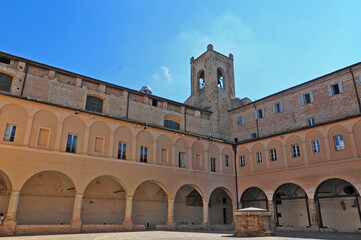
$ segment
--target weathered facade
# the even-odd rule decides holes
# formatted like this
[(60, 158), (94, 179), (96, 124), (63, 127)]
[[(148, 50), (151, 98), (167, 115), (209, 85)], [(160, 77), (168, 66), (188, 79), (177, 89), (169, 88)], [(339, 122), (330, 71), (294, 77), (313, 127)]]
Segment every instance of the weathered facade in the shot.
[(269, 209), (273, 214), (273, 221), (279, 229), (346, 231), (359, 231), (360, 223), (359, 193), (361, 189), (361, 118), (360, 111), (361, 77), (361, 64), (356, 64), (254, 102), (247, 98), (239, 99), (235, 97), (233, 57), (219, 54), (209, 45), (206, 52), (196, 59), (191, 58), (191, 95), (184, 104), (152, 95), (147, 89), (136, 91), (4, 53), (0, 54), (0, 210), (6, 216), (1, 235), (133, 230), (149, 228), (166, 229), (223, 229), (232, 227), (234, 211), (239, 207), (260, 207)]

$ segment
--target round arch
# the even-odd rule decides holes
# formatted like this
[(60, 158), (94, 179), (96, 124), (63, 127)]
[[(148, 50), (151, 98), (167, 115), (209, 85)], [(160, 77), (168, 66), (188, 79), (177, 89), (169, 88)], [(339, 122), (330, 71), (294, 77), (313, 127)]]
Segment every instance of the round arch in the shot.
[(268, 209), (268, 199), (264, 191), (257, 187), (251, 187), (247, 189), (242, 193), (241, 200), (240, 198), (242, 208), (255, 207), (265, 209), (269, 210)]
[(12, 184), (10, 179), (6, 173), (1, 170), (0, 171), (0, 207), (1, 213), (3, 213), (6, 218), (7, 211), (12, 189)]
[(26, 181), (21, 188), (17, 212), (17, 220), (18, 224), (33, 225), (43, 224), (50, 225), (55, 225), (70, 224), (72, 217), (76, 190), (73, 181), (68, 176), (61, 172), (49, 170), (50, 171), (43, 171), (35, 174)]
[(317, 188), (315, 192), (315, 197), (320, 228), (327, 228), (342, 232), (356, 232), (361, 226), (361, 216), (359, 200), (360, 195), (356, 188), (346, 180), (335, 178), (323, 181)]
[(212, 192), (209, 198), (209, 220), (210, 224), (215, 225), (222, 225), (231, 224), (233, 221), (233, 200), (232, 196), (229, 191), (229, 190), (224, 187), (216, 187)]

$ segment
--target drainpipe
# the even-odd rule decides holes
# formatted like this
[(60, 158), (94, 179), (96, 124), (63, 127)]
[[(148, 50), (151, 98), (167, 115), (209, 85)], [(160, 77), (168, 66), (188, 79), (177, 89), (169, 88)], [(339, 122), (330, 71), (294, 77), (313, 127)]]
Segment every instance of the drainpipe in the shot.
[(20, 96), (22, 97), (23, 95), (24, 90), (27, 77), (28, 71), (28, 65), (30, 64), (26, 63), (25, 70), (25, 76), (23, 82), (23, 84)]
[(360, 114), (361, 112), (361, 105), (359, 95), (358, 95), (356, 83), (352, 69), (352, 67), (349, 67), (350, 72), (352, 76), (353, 81), (356, 95), (358, 103)]
[[(258, 117), (256, 119), (256, 126), (257, 134), (257, 138), (259, 138), (259, 132), (258, 121)], [(252, 103), (256, 112), (256, 109), (257, 111), (255, 103), (253, 101)], [(258, 112), (257, 115), (258, 116)]]
[(235, 177), (236, 193), (236, 194), (237, 202), (236, 200), (237, 206), (237, 211), (239, 208), (239, 203), (238, 186), (238, 182), (237, 165), (237, 146), (236, 142), (231, 146), (233, 147), (234, 155), (234, 161)]
[(127, 108), (126, 115), (126, 119), (129, 119), (129, 105), (130, 93), (128, 90), (127, 94), (128, 92), (127, 101)]

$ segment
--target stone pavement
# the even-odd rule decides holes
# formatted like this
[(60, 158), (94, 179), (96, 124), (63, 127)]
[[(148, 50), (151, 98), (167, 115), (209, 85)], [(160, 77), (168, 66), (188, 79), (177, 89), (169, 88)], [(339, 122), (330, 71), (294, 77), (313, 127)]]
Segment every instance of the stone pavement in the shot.
[[(81, 240), (169, 240), (215, 240), (238, 239), (232, 236), (232, 232), (187, 232), (165, 231), (144, 231), (140, 232), (129, 232), (107, 233), (74, 234), (54, 235), (32, 236), (7, 237), (3, 239), (16, 240)], [(342, 233), (298, 232), (278, 232), (275, 237), (245, 238), (238, 238), (244, 240), (309, 240), (317, 240), (319, 239), (324, 240), (328, 239), (333, 240), (361, 240), (361, 233)]]

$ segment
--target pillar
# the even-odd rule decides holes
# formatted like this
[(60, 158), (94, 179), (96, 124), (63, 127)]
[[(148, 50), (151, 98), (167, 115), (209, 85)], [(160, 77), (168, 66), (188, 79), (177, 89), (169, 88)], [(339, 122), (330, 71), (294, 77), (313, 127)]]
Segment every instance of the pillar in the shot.
[(7, 214), (4, 222), (1, 228), (0, 229), (2, 234), (5, 235), (14, 235), (16, 227), (16, 215), (18, 204), (20, 193), (20, 191), (13, 190), (10, 197), (9, 202)]
[(208, 201), (204, 201), (203, 204), (203, 223), (202, 223), (204, 231), (205, 230), (210, 230), (209, 217), (209, 203)]
[(311, 221), (311, 225), (310, 227), (312, 231), (318, 231), (319, 229), (319, 225), (318, 216), (316, 208), (316, 201), (313, 199), (308, 199), (309, 214), (310, 214)]
[(268, 213), (269, 211), (272, 215), (271, 216), (271, 226), (273, 231), (277, 230), (276, 229), (276, 221), (275, 217), (276, 218), (275, 214), (276, 214), (273, 203), (273, 201), (271, 200), (267, 202), (268, 206)]
[(73, 216), (70, 224), (71, 232), (74, 233), (79, 233), (81, 230), (81, 224), (82, 226), (81, 217), (81, 213), (83, 194), (81, 193), (77, 193), (75, 196), (73, 212)]
[(174, 200), (172, 199), (168, 199), (168, 216), (167, 225), (169, 230), (175, 230), (175, 225), (176, 225), (174, 221)]
[(133, 229), (133, 225), (131, 217), (132, 213), (132, 204), (133, 196), (127, 196), (126, 199), (125, 219), (124, 220), (122, 224), (123, 224), (123, 226), (124, 230), (131, 231)]

